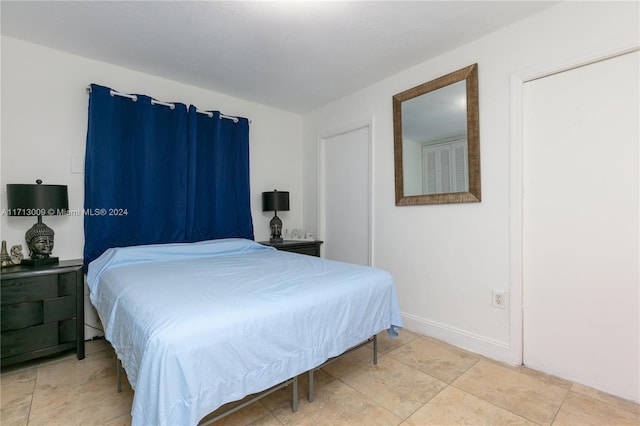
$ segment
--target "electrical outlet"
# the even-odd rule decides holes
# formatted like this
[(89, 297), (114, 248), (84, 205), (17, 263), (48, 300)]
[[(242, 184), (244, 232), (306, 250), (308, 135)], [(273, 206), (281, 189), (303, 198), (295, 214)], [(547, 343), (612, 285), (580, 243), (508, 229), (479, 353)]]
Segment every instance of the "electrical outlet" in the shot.
[(506, 295), (505, 291), (499, 290), (494, 289), (493, 291), (492, 289), (492, 306), (497, 308), (504, 309), (506, 305)]

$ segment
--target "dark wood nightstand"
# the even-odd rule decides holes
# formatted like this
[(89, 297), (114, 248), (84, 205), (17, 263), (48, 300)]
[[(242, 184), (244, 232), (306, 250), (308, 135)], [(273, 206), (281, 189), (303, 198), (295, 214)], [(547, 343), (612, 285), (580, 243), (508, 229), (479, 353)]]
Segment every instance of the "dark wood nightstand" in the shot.
[(261, 241), (258, 243), (265, 245), (274, 247), (279, 250), (320, 257), (320, 246), (323, 242), (322, 241), (304, 240), (284, 240), (283, 243), (271, 243), (268, 241)]
[(76, 350), (77, 359), (85, 358), (84, 341), (84, 277), (81, 260), (61, 261), (57, 264), (35, 267), (19, 265), (3, 268), (0, 275), (1, 297), (0, 301), (1, 313), (1, 347), (0, 352), (1, 366), (8, 365), (72, 349)]

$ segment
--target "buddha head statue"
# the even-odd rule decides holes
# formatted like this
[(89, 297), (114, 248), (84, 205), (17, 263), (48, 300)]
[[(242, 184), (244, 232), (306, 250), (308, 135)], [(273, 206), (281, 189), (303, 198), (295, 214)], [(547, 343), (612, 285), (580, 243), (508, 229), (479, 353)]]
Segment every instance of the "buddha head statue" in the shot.
[(31, 259), (47, 259), (52, 252), (54, 244), (54, 231), (46, 225), (40, 221), (34, 225), (26, 232), (25, 237)]

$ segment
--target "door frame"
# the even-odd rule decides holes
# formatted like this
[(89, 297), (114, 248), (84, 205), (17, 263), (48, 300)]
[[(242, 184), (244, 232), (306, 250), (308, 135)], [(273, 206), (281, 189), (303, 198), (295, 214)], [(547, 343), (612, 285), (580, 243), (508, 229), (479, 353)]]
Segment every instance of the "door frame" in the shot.
[(509, 363), (513, 365), (522, 365), (524, 353), (524, 328), (523, 317), (524, 301), (523, 294), (524, 288), (523, 265), (523, 157), (523, 92), (525, 83), (555, 74), (640, 50), (640, 44), (636, 42), (630, 44), (613, 46), (609, 45), (562, 60), (537, 65), (510, 75), (510, 114), (509, 159), (509, 302), (510, 309), (509, 316)]
[(374, 249), (373, 224), (374, 220), (373, 207), (374, 203), (373, 178), (374, 174), (373, 165), (373, 118), (370, 118), (337, 128), (323, 133), (317, 137), (317, 168), (318, 172), (317, 185), (317, 198), (316, 202), (317, 208), (317, 217), (318, 239), (325, 240), (326, 230), (326, 178), (327, 174), (326, 153), (326, 144), (328, 139), (365, 128), (368, 128), (368, 157), (367, 161), (368, 167), (367, 186), (368, 194), (368, 242), (367, 240), (368, 250), (367, 257), (369, 266), (374, 266)]

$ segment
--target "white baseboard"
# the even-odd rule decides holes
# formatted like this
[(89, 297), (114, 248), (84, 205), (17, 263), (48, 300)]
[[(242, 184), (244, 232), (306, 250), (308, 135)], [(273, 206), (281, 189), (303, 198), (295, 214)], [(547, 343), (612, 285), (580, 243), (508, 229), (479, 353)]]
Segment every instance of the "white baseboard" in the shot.
[(405, 313), (401, 313), (404, 326), (407, 330), (434, 338), (475, 353), (500, 361), (508, 363), (512, 363), (511, 349), (508, 343), (485, 337), (463, 330), (413, 315)]

